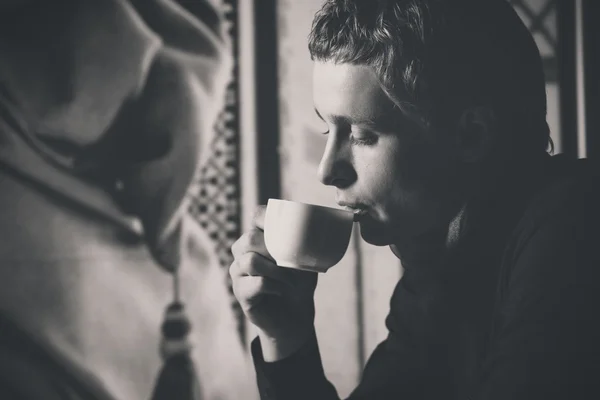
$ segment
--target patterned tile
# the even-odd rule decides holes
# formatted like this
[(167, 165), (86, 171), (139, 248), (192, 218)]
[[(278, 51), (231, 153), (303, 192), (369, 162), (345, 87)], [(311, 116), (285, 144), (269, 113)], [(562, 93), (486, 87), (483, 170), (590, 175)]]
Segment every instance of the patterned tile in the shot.
[[(237, 0), (221, 0), (221, 5), (225, 18), (226, 29), (230, 36), (234, 58), (234, 66), (232, 76), (226, 93), (225, 106), (215, 125), (215, 138), (212, 144), (212, 151), (208, 162), (203, 166), (191, 188), (192, 200), (190, 212), (207, 232), (213, 243), (214, 250), (222, 267), (227, 269), (233, 261), (231, 253), (231, 246), (240, 235), (240, 229), (239, 156), (239, 114), (237, 40)], [(242, 341), (245, 337), (245, 328), (243, 314), (233, 295), (228, 273), (226, 274), (231, 295), (231, 302), (238, 318), (238, 330)]]

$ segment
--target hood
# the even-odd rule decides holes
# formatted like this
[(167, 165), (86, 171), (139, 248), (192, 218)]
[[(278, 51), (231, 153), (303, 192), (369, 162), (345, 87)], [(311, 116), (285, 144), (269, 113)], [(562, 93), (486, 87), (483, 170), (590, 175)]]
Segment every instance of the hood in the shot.
[(130, 227), (132, 218), (139, 220), (148, 245), (160, 264), (171, 270), (179, 264), (177, 247), (180, 215), (186, 210), (187, 191), (212, 140), (213, 126), (223, 105), (231, 67), (229, 50), (219, 16), (209, 1), (188, 2), (194, 6), (184, 6), (173, 0), (70, 0), (57, 3), (40, 1), (4, 2), (0, 9), (0, 117), (3, 127), (0, 131), (0, 162), (77, 201)]

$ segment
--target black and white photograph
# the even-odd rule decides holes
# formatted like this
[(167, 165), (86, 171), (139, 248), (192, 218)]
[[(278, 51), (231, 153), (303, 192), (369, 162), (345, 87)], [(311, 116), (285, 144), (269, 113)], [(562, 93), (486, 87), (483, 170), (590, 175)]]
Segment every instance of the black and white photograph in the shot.
[(600, 0), (0, 0), (0, 400), (559, 400), (600, 398), (600, 31)]

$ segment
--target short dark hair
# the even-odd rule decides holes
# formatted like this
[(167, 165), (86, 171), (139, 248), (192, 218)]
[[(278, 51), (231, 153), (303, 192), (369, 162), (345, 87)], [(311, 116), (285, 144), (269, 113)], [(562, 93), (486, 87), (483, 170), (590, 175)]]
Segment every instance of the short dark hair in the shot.
[(532, 36), (507, 0), (327, 0), (315, 16), (309, 39), (309, 51), (313, 60), (368, 65), (375, 71), (385, 92), (404, 113), (416, 113), (431, 124), (446, 127), (456, 123), (466, 108), (479, 106), (488, 107), (493, 111), (501, 128), (507, 131), (502, 139), (511, 151), (545, 152), (551, 143), (546, 117), (546, 102), (545, 81), (541, 56)]

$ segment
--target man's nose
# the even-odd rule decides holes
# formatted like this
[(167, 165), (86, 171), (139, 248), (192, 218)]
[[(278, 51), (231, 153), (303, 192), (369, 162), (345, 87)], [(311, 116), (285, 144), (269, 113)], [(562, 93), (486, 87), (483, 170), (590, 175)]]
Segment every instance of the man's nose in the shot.
[(330, 134), (327, 143), (324, 153), (319, 166), (318, 175), (321, 182), (326, 185), (336, 187), (342, 189), (352, 185), (356, 179), (356, 173), (353, 167), (350, 149), (347, 143), (343, 143)]

